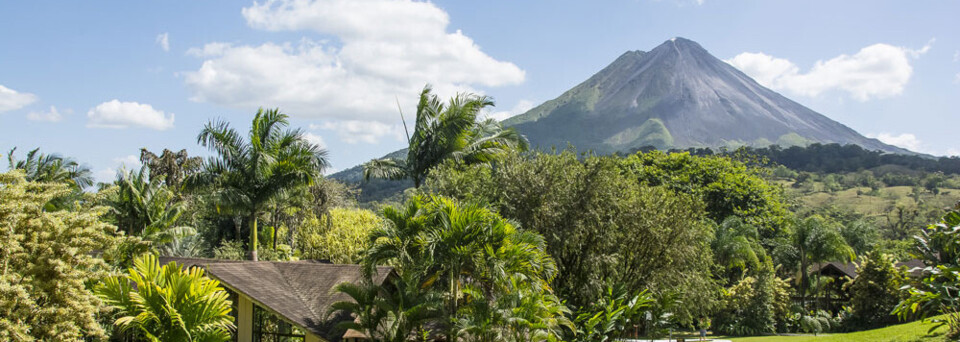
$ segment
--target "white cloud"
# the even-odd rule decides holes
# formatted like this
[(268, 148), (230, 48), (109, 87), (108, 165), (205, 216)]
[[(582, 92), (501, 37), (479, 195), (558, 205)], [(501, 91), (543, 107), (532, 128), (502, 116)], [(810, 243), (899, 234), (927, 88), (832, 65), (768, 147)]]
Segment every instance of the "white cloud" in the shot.
[[(50, 106), (50, 110), (45, 112), (41, 111), (32, 111), (27, 114), (27, 118), (33, 121), (54, 122), (58, 122), (62, 120), (63, 116), (58, 109), (54, 106)], [(72, 110), (68, 109), (63, 112), (66, 114), (72, 113)]]
[(35, 95), (28, 93), (21, 93), (9, 88), (0, 85), (0, 112), (15, 110), (22, 108), (36, 101), (38, 99)]
[[(402, 0), (330, 0), (316, 1), (294, 0), (269, 0), (243, 9), (243, 15), (250, 27), (271, 31), (312, 31), (324, 37), (336, 37), (334, 42), (306, 38), (294, 43), (266, 43), (254, 46), (216, 42), (188, 50), (188, 54), (205, 59), (199, 69), (185, 74), (185, 82), (192, 92), (192, 100), (242, 108), (277, 107), (294, 116), (329, 120), (342, 128), (367, 125), (387, 135), (397, 121), (396, 97), (405, 105), (404, 112), (413, 112), (414, 99), (424, 84), (431, 83), (438, 94), (447, 96), (459, 91), (476, 92), (475, 86), (497, 86), (522, 83), (525, 77), (525, 72), (512, 63), (497, 60), (483, 52), (475, 42), (460, 31), (448, 32), (449, 15), (433, 3)], [(357, 138), (349, 132), (351, 141), (376, 141), (374, 134), (357, 132)]]
[(318, 146), (322, 148), (326, 148), (327, 145), (321, 136), (306, 132), (303, 136), (305, 140), (306, 140), (310, 143)]
[(919, 152), (923, 151), (923, 144), (914, 134), (906, 133), (895, 135), (888, 133), (882, 133), (878, 134), (867, 134), (868, 137), (877, 139), (884, 143), (908, 149), (912, 151)]
[(534, 102), (527, 100), (520, 100), (514, 107), (507, 111), (498, 111), (485, 113), (485, 117), (494, 119), (498, 121), (502, 121), (513, 116), (525, 113), (534, 107)]
[(138, 156), (134, 155), (129, 155), (112, 159), (115, 164), (128, 170), (139, 168), (142, 164)]
[(151, 105), (134, 102), (122, 102), (115, 99), (111, 101), (102, 103), (88, 111), (87, 115), (89, 119), (87, 126), (91, 127), (114, 128), (125, 128), (133, 126), (137, 126), (144, 127), (156, 130), (165, 130), (173, 127), (174, 117), (172, 113), (168, 115), (162, 111), (154, 109)]
[(915, 134), (907, 133), (898, 134), (884, 133), (880, 133), (878, 134), (867, 134), (866, 136), (870, 138), (874, 138), (884, 143), (904, 148), (916, 152), (937, 156), (960, 156), (960, 148), (948, 148), (945, 150), (931, 147), (920, 139)]
[(164, 51), (168, 51), (170, 50), (169, 41), (169, 37), (168, 33), (162, 33), (157, 36), (155, 40), (156, 44), (158, 44)]
[(191, 56), (203, 58), (204, 57), (214, 57), (223, 55), (227, 49), (233, 48), (233, 44), (229, 43), (215, 42), (213, 43), (209, 43), (205, 45), (201, 48), (191, 48), (187, 50), (186, 54)]
[(954, 82), (956, 83), (960, 83), (960, 73), (958, 73), (955, 75), (955, 79)]
[(109, 183), (114, 181), (117, 177), (118, 170), (125, 170), (129, 171), (138, 170), (142, 165), (137, 155), (126, 155), (128, 156), (117, 157), (112, 159), (111, 166), (94, 171), (94, 177), (99, 182)]
[(785, 90), (795, 94), (812, 97), (831, 90), (841, 90), (860, 101), (865, 101), (875, 98), (883, 98), (901, 94), (913, 73), (911, 58), (916, 58), (930, 50), (933, 39), (926, 46), (916, 50), (884, 44), (876, 44), (865, 47), (853, 55), (842, 55), (826, 60), (817, 61), (808, 72), (803, 73), (797, 65), (786, 59), (778, 58), (762, 53), (742, 53), (726, 61), (755, 79), (758, 83), (776, 90)]
[(340, 120), (338, 121), (328, 121), (321, 124), (312, 124), (309, 126), (311, 130), (322, 130), (335, 131), (340, 139), (347, 143), (352, 144), (360, 142), (371, 144), (378, 143), (382, 137), (391, 137), (398, 141), (404, 141), (405, 137), (402, 124), (389, 125), (376, 121), (346, 120)]
[(954, 55), (953, 57), (953, 61), (956, 62), (960, 62), (960, 50), (956, 50)]

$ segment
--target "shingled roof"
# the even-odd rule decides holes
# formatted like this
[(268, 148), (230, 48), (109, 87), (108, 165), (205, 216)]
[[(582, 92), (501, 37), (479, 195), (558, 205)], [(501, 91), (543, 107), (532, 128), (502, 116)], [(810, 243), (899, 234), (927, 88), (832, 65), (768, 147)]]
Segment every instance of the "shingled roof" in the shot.
[[(334, 323), (326, 317), (327, 310), (333, 303), (351, 299), (347, 295), (340, 293), (332, 293), (331, 289), (338, 284), (344, 282), (359, 283), (362, 279), (362, 272), (359, 265), (336, 264), (309, 260), (289, 262), (252, 261), (232, 262), (223, 262), (219, 260), (203, 259), (199, 260), (172, 258), (169, 260), (203, 267), (209, 275), (221, 281), (222, 285), (251, 299), (254, 303), (319, 336), (338, 339), (330, 335)], [(393, 272), (391, 267), (378, 267), (373, 280), (380, 285)], [(344, 316), (339, 319), (350, 319)]]

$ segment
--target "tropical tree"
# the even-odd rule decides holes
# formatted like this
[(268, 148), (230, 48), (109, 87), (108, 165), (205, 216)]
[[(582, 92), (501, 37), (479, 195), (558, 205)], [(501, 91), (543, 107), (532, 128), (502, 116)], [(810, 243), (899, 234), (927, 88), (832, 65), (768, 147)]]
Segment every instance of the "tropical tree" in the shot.
[(652, 187), (641, 184), (629, 173), (624, 173), (620, 166), (621, 157), (580, 155), (573, 150), (560, 153), (511, 153), (494, 167), (479, 165), (460, 167), (449, 161), (433, 172), (422, 190), (456, 198), (461, 201), (488, 203), (501, 215), (515, 221), (526, 230), (539, 233), (545, 240), (548, 252), (557, 264), (558, 275), (551, 284), (554, 291), (574, 311), (598, 301), (608, 284), (621, 284), (632, 290), (646, 289), (658, 294), (681, 288), (683, 304), (674, 311), (679, 321), (691, 322), (701, 312), (712, 310), (719, 284), (711, 278), (713, 257), (710, 245), (713, 234), (700, 202), (693, 196), (672, 191), (662, 186)]
[(345, 294), (352, 300), (336, 302), (328, 309), (327, 315), (348, 314), (353, 317), (337, 324), (342, 329), (352, 329), (363, 333), (376, 341), (393, 342), (406, 342), (412, 339), (424, 340), (429, 334), (424, 327), (434, 320), (440, 302), (436, 293), (421, 290), (422, 279), (415, 273), (408, 273), (392, 279), (389, 286), (373, 284), (370, 276), (359, 283), (344, 282), (336, 285), (333, 291)]
[(717, 265), (724, 267), (727, 271), (728, 282), (736, 278), (736, 271), (744, 272), (749, 268), (759, 267), (761, 261), (766, 255), (764, 249), (758, 242), (759, 236), (756, 227), (744, 223), (739, 217), (731, 216), (716, 227), (714, 240), (711, 245)]
[(134, 259), (134, 267), (128, 269), (128, 274), (108, 278), (94, 290), (108, 306), (119, 310), (119, 315), (114, 324), (123, 331), (136, 329), (151, 341), (189, 341), (204, 342), (227, 341), (231, 338), (230, 330), (235, 329), (230, 315), (232, 302), (228, 298), (228, 293), (219, 285), (219, 281), (205, 277), (203, 269), (199, 267), (186, 268), (174, 262), (161, 266), (156, 256), (148, 253)]
[[(436, 319), (448, 341), (460, 338), (486, 340), (492, 336), (481, 331), (493, 333), (500, 337), (508, 335), (511, 330), (510, 320), (519, 316), (508, 312), (509, 305), (498, 305), (501, 298), (517, 288), (511, 286), (516, 281), (524, 282), (530, 294), (537, 294), (545, 299), (553, 293), (548, 285), (556, 273), (556, 266), (545, 250), (543, 238), (537, 234), (519, 229), (496, 213), (476, 204), (458, 202), (442, 197), (425, 197), (417, 196), (407, 201), (403, 208), (386, 207), (383, 212), (387, 225), (371, 234), (372, 245), (365, 254), (364, 263), (369, 266), (386, 264), (394, 266), (400, 276), (413, 274), (422, 279), (418, 288), (436, 293), (442, 298), (442, 304), (436, 313)], [(537, 320), (524, 319), (547, 326), (524, 325), (531, 333), (556, 335), (558, 321), (555, 315), (562, 310), (555, 308), (531, 311), (542, 315)]]
[(192, 227), (178, 225), (180, 217), (184, 211), (184, 203), (177, 200), (176, 195), (168, 186), (164, 185), (162, 177), (153, 177), (149, 166), (143, 165), (138, 172), (123, 170), (119, 171), (115, 183), (118, 189), (107, 198), (107, 205), (111, 207), (116, 219), (118, 227), (129, 235), (139, 235), (142, 239), (150, 242), (155, 250), (175, 243), (180, 239), (197, 233)]
[(89, 291), (87, 285), (98, 282), (106, 276), (104, 271), (110, 267), (97, 255), (117, 245), (119, 241), (115, 236), (116, 228), (100, 220), (107, 208), (97, 207), (84, 207), (77, 210), (47, 211), (44, 207), (50, 201), (71, 192), (70, 186), (64, 183), (42, 183), (26, 181), (22, 169), (0, 174), (0, 341), (80, 341), (86, 338), (99, 339), (105, 335), (97, 320), (101, 305), (100, 300)]
[(327, 167), (326, 150), (307, 141), (301, 129), (283, 129), (289, 124), (287, 115), (280, 113), (278, 109), (268, 110), (259, 109), (253, 119), (247, 141), (225, 121), (208, 122), (198, 136), (198, 142), (218, 154), (206, 161), (202, 170), (189, 178), (188, 183), (193, 186), (212, 185), (214, 194), (222, 205), (244, 214), (250, 227), (249, 247), (251, 260), (257, 260), (258, 237), (257, 220), (274, 198), (301, 186), (308, 186), (321, 177), (323, 170)]
[(19, 169), (24, 171), (24, 176), (27, 181), (68, 183), (75, 190), (80, 190), (93, 184), (93, 178), (90, 169), (81, 165), (73, 159), (53, 154), (51, 155), (39, 153), (39, 148), (29, 151), (24, 160), (18, 160), (15, 156), (16, 147), (9, 151), (8, 156), (9, 169)]
[(145, 148), (141, 148), (140, 160), (142, 164), (150, 168), (153, 177), (162, 178), (164, 183), (174, 191), (179, 192), (183, 182), (189, 175), (199, 170), (202, 165), (203, 160), (199, 157), (190, 157), (185, 149), (175, 152), (165, 148), (159, 156)]
[(800, 264), (801, 282), (800, 286), (801, 296), (801, 303), (805, 304), (807, 289), (809, 282), (807, 278), (810, 271), (809, 266), (816, 264), (818, 269), (822, 267), (822, 262), (835, 261), (851, 261), (855, 256), (853, 249), (849, 247), (837, 228), (827, 222), (820, 216), (814, 215), (793, 224), (793, 233), (791, 237), (792, 246), (796, 249)]
[(525, 138), (512, 128), (504, 129), (501, 124), (491, 119), (478, 122), (478, 116), (483, 109), (495, 105), (489, 97), (468, 93), (457, 94), (444, 105), (433, 92), (428, 84), (422, 91), (419, 98), (413, 135), (408, 135), (408, 147), (406, 160), (388, 158), (372, 160), (364, 164), (364, 178), (412, 179), (418, 189), (431, 170), (445, 160), (451, 159), (464, 164), (483, 163), (495, 160), (507, 151), (514, 150), (525, 150), (528, 144)]

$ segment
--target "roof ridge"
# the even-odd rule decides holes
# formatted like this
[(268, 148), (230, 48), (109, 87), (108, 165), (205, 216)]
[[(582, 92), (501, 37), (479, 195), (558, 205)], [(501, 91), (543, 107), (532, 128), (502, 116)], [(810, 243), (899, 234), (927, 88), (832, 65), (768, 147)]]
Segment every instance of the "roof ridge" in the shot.
[(304, 296), (300, 291), (298, 287), (294, 286), (289, 282), (289, 278), (281, 268), (276, 266), (279, 264), (290, 265), (328, 265), (330, 264), (316, 263), (293, 263), (285, 262), (275, 261), (271, 262), (281, 275), (284, 281), (295, 295), (295, 296), (301, 303), (313, 316), (316, 322), (320, 322), (324, 321), (324, 317), (319, 316), (315, 310), (313, 303), (308, 303)]

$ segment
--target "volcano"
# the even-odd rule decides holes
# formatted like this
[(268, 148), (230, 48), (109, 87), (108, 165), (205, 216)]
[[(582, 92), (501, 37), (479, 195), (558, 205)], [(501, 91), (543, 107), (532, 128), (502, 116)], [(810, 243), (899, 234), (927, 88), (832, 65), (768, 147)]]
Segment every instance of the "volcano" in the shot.
[(672, 38), (648, 52), (629, 50), (595, 75), (559, 96), (528, 111), (504, 121), (504, 125), (514, 127), (528, 138), (532, 145), (544, 149), (552, 147), (564, 148), (570, 143), (579, 149), (607, 153), (650, 147), (661, 149), (701, 147), (737, 147), (742, 146), (765, 147), (778, 144), (783, 147), (821, 143), (855, 144), (867, 149), (895, 153), (914, 154), (909, 151), (864, 136), (850, 128), (764, 87), (738, 69), (715, 57), (697, 43), (683, 38)]

